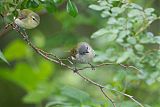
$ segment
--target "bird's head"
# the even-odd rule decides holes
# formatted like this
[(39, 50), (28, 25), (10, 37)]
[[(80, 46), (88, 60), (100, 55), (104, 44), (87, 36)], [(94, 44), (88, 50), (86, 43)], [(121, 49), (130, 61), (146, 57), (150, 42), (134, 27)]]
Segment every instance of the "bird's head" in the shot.
[(88, 44), (84, 42), (83, 42), (78, 45), (78, 49), (77, 50), (80, 55), (85, 55), (90, 52), (90, 48), (89, 44)]
[(31, 27), (34, 28), (39, 25), (40, 21), (40, 19), (39, 15), (33, 12), (32, 12), (30, 13), (29, 13), (27, 17), (29, 21)]

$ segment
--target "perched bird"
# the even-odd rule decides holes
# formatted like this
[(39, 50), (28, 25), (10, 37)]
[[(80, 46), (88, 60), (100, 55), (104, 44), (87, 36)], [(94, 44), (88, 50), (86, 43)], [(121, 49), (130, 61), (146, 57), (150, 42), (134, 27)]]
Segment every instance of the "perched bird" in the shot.
[(86, 42), (82, 42), (80, 43), (74, 48), (70, 51), (72, 60), (76, 61), (74, 62), (76, 63), (87, 64), (91, 65), (91, 68), (94, 69), (94, 67), (91, 63), (95, 55), (95, 53), (91, 46), (87, 43)]
[(40, 18), (38, 14), (37, 14), (31, 10), (27, 9), (22, 9), (24, 10), (20, 10), (19, 13), (18, 17), (16, 18), (14, 22), (16, 23), (14, 24), (16, 24), (20, 27), (26, 29), (32, 29), (38, 26), (40, 22)]

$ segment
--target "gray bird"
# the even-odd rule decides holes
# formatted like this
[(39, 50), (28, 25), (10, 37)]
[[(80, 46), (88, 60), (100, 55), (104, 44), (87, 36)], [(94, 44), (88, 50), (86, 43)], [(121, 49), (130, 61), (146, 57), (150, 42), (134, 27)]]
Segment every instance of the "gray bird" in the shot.
[(84, 64), (88, 64), (91, 65), (92, 69), (94, 69), (94, 66), (90, 63), (92, 62), (95, 55), (95, 53), (91, 46), (87, 43), (85, 42), (82, 42), (78, 43), (78, 45), (70, 51), (72, 60), (73, 60), (78, 63)]

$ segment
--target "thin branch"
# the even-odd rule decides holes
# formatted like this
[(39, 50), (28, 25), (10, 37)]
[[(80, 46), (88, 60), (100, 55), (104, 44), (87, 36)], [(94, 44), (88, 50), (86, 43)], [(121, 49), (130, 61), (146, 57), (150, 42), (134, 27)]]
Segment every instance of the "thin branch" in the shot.
[(154, 21), (151, 21), (149, 22), (140, 28), (135, 34), (135, 36), (136, 36), (142, 32), (147, 28), (148, 28), (148, 26)]
[(112, 103), (114, 107), (116, 107), (115, 102), (104, 92), (103, 88), (104, 88), (106, 87), (99, 84), (88, 78), (82, 75), (77, 71), (76, 73), (75, 71), (75, 73), (88, 82), (100, 88), (101, 91), (106, 98)]
[[(110, 100), (114, 107), (115, 107), (115, 102), (109, 97), (108, 96), (104, 91), (103, 89), (109, 89), (104, 86), (95, 82), (92, 80), (84, 76), (78, 72), (75, 73), (77, 74), (82, 78), (88, 82), (100, 88), (101, 90), (101, 91), (106, 98)], [(110, 89), (108, 90), (114, 91), (127, 97), (139, 105), (139, 106), (144, 107), (142, 104), (135, 99), (134, 100), (133, 96), (130, 95), (119, 91), (114, 89)]]
[(155, 21), (160, 19), (160, 17), (157, 17), (157, 18), (151, 21), (149, 21), (136, 32), (135, 36), (136, 36), (148, 28), (148, 26), (154, 22)]
[(115, 107), (116, 107), (115, 102), (104, 92), (103, 88), (100, 88), (101, 92), (103, 93), (106, 98), (108, 98), (113, 105)]
[(105, 88), (105, 86), (99, 84), (88, 78), (79, 73), (79, 71), (75, 72), (77, 74), (82, 78), (88, 82), (100, 88)]
[(139, 72), (139, 73), (143, 73), (143, 71), (138, 68), (134, 66), (130, 65), (118, 64), (121, 66), (125, 68), (131, 68)]
[(11, 27), (6, 28), (8, 29), (2, 29), (0, 32), (0, 38), (4, 37), (6, 34), (7, 33), (13, 28)]
[(121, 94), (129, 98), (139, 105), (139, 106), (144, 107), (142, 104), (135, 99), (134, 100), (133, 96), (130, 95), (119, 91), (114, 89), (109, 89), (111, 90)]
[[(127, 68), (131, 68), (139, 72), (139, 73), (143, 73), (143, 71), (142, 71), (138, 68), (134, 66), (121, 64), (119, 63), (103, 63), (99, 64), (93, 66), (96, 68), (108, 65), (118, 65), (126, 69)], [(91, 66), (87, 66), (82, 68), (77, 69), (78, 71), (82, 71), (83, 70), (93, 68)]]
[[(104, 66), (109, 65), (115, 65), (115, 63), (102, 63), (100, 64), (94, 65), (95, 68)], [(87, 67), (79, 68), (78, 71), (81, 71), (89, 68), (89, 69), (93, 67), (90, 66), (85, 66)]]
[[(95, 85), (95, 86), (99, 87), (104, 96), (112, 103), (114, 107), (116, 107), (115, 102), (105, 93), (103, 89), (106, 88), (106, 87), (86, 77), (79, 73), (80, 70), (84, 70), (85, 69), (90, 68), (92, 67), (88, 67), (80, 68), (75, 70), (74, 68), (69, 65), (66, 64), (62, 62), (62, 60), (55, 55), (51, 53), (49, 53), (38, 48), (28, 39), (28, 36), (26, 32), (24, 30), (24, 33), (20, 31), (20, 28), (16, 25), (14, 23), (12, 24), (11, 25), (16, 32), (17, 32), (22, 36), (25, 41), (31, 48), (35, 50), (37, 54), (38, 54), (47, 60), (51, 61), (52, 62), (56, 63), (69, 69), (73, 71), (83, 79), (90, 83), (91, 84)], [(112, 89), (112, 91), (114, 91), (123, 95), (129, 98), (142, 107), (144, 107), (143, 105), (133, 98), (133, 96), (129, 95), (119, 91)], [(119, 65), (126, 68), (128, 67), (132, 68), (137, 69), (136, 67), (123, 65), (122, 64), (108, 63), (104, 63), (96, 65), (95, 66), (95, 67), (99, 67), (107, 65)], [(50, 57), (51, 56), (53, 57)]]
[(40, 55), (44, 58), (50, 61), (61, 65), (62, 66), (63, 66), (71, 70), (74, 70), (72, 67), (63, 63), (61, 62), (63, 61), (59, 61), (61, 60), (57, 57), (54, 57), (58, 59), (57, 60), (49, 57), (48, 55), (57, 56), (51, 53), (46, 52), (36, 47), (28, 38), (28, 36), (26, 32), (25, 33), (21, 32), (18, 26), (13, 23), (13, 24), (10, 25), (12, 26), (15, 31), (16, 29), (16, 33), (17, 31), (23, 38), (27, 43), (28, 45), (32, 47), (32, 50), (33, 48), (36, 52), (36, 53)]

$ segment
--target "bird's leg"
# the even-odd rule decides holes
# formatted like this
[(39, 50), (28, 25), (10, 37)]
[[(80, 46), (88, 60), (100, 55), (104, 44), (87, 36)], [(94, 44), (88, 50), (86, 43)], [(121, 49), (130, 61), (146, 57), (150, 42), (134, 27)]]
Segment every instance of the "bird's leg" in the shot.
[(24, 39), (27, 40), (28, 38), (28, 36), (25, 29), (23, 29), (24, 35)]
[(16, 29), (17, 27), (15, 23), (13, 21), (12, 23), (6, 24), (4, 28), (7, 29), (10, 27), (12, 27), (12, 29)]
[(66, 57), (68, 58), (66, 59), (72, 66), (73, 64), (73, 63), (70, 59), (70, 57)]
[(7, 24), (5, 27), (5, 29), (8, 29), (11, 25), (12, 24)]
[(5, 29), (7, 29), (12, 26), (14, 29), (13, 23), (14, 22), (7, 24), (6, 26), (5, 24)]
[(95, 66), (90, 63), (88, 63), (91, 67), (92, 70), (95, 70)]
[(78, 70), (76, 65), (76, 61), (72, 64), (74, 64), (74, 71), (72, 72), (76, 73)]

